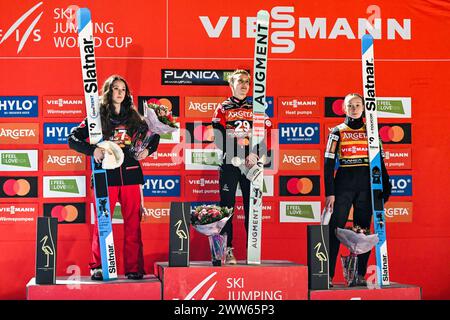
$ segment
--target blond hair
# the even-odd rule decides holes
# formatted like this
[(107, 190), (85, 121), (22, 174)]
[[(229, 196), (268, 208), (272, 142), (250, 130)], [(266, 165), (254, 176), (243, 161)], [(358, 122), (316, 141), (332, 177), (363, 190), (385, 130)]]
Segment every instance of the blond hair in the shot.
[(233, 84), (235, 77), (235, 76), (244, 75), (248, 76), (250, 80), (251, 77), (248, 71), (247, 71), (243, 69), (238, 69), (229, 75), (228, 76), (228, 81), (230, 85)]

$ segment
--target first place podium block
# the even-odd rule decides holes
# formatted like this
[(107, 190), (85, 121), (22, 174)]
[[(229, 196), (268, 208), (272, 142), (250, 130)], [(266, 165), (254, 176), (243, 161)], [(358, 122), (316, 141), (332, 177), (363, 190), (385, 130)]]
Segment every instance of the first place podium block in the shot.
[(308, 274), (307, 267), (287, 261), (264, 261), (259, 265), (248, 265), (241, 261), (236, 265), (227, 265), (213, 268), (210, 261), (191, 262), (189, 267), (169, 267), (167, 262), (159, 262), (155, 263), (156, 274), (163, 284), (163, 300), (285, 300), (308, 300)]
[(88, 277), (83, 277), (79, 280), (71, 280), (57, 277), (55, 285), (37, 285), (33, 277), (27, 285), (27, 300), (161, 300), (161, 282), (153, 275), (147, 275), (141, 280), (129, 280), (125, 278), (121, 278), (111, 281), (93, 281)]
[(310, 290), (310, 300), (421, 300), (421, 288), (417, 286), (400, 284), (391, 282), (391, 285), (385, 287), (379, 288), (357, 287), (346, 287), (343, 285), (336, 285), (328, 290)]

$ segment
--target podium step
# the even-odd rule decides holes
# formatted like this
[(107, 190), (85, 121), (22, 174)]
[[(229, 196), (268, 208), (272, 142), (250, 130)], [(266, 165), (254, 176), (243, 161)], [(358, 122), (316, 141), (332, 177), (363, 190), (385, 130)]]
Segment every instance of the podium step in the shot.
[(310, 290), (309, 295), (310, 300), (421, 300), (421, 288), (413, 285), (400, 284), (391, 282), (391, 285), (386, 287), (369, 289), (368, 287), (347, 287), (342, 284), (338, 284), (328, 290)]
[(238, 265), (212, 266), (210, 261), (191, 262), (189, 267), (169, 267), (167, 262), (158, 262), (154, 265), (157, 270), (156, 274), (162, 282), (164, 300), (208, 300), (212, 299), (219, 300), (308, 300), (308, 274), (307, 267), (287, 261), (264, 261), (259, 265), (247, 265), (245, 261), (238, 261)]
[(35, 278), (32, 278), (27, 285), (27, 300), (161, 300), (161, 282), (153, 275), (147, 275), (141, 280), (128, 280), (123, 276), (116, 280), (102, 282), (100, 281), (93, 281), (88, 277), (83, 277), (78, 281), (57, 277), (55, 285), (39, 285), (35, 283)]

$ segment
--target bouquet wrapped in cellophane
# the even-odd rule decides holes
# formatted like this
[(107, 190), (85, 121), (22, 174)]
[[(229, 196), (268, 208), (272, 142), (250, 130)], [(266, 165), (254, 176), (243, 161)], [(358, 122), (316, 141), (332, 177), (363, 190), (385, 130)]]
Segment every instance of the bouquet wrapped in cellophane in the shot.
[(347, 286), (355, 286), (356, 284), (358, 273), (358, 255), (368, 252), (377, 244), (379, 240), (377, 234), (370, 234), (370, 230), (362, 228), (358, 226), (344, 229), (338, 228), (336, 230), (336, 236), (340, 241), (344, 245), (349, 249), (350, 253), (348, 256), (341, 256), (341, 260), (343, 268), (344, 278), (346, 281)]
[(213, 266), (219, 266), (224, 263), (226, 251), (227, 238), (227, 234), (220, 235), (223, 228), (232, 215), (233, 213), (233, 208), (222, 207), (215, 205), (201, 205), (196, 207), (194, 211), (191, 215), (191, 225), (199, 232), (207, 236), (208, 236), (211, 252)]

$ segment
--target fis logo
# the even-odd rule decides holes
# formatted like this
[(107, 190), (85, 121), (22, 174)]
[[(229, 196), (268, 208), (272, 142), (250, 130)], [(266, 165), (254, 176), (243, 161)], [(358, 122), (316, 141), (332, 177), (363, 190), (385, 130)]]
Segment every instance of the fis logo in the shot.
[(318, 144), (319, 142), (320, 134), (319, 123), (302, 123), (292, 124), (281, 123), (279, 126), (279, 144)]
[(412, 176), (410, 175), (396, 175), (390, 177), (390, 181), (392, 188), (392, 195), (395, 196), (412, 196)]
[(44, 123), (44, 144), (67, 144), (69, 134), (80, 124), (76, 123)]
[(29, 25), (25, 32), (22, 32), (18, 27), (44, 3), (40, 2), (23, 14), (20, 18), (16, 20), (6, 32), (3, 36), (0, 41), (0, 45), (10, 37), (14, 39), (19, 43), (17, 51), (17, 54), (21, 52), (25, 44), (31, 35), (34, 42), (38, 42), (41, 40), (40, 29), (35, 29), (36, 25), (39, 21), (43, 13), (43, 11), (40, 12), (38, 16), (34, 18), (34, 19)]
[(38, 96), (0, 96), (0, 118), (5, 118), (12, 117), (16, 118), (29, 117), (38, 117)]
[(180, 176), (145, 176), (144, 179), (143, 192), (144, 196), (163, 197), (178, 197), (181, 195), (180, 188)]

